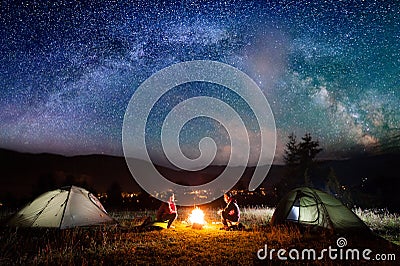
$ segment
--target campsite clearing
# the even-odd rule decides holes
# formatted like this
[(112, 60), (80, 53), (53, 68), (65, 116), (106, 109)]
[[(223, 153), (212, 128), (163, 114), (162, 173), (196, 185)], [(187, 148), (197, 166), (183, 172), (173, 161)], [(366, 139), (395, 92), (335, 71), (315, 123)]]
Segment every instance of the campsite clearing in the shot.
[[(181, 209), (179, 219), (175, 224), (176, 228), (167, 230), (138, 231), (136, 226), (141, 222), (140, 217), (151, 213), (130, 212), (122, 213), (115, 213), (111, 215), (120, 221), (120, 226), (99, 226), (84, 228), (76, 228), (63, 230), (38, 228), (0, 228), (0, 264), (4, 265), (11, 264), (146, 264), (186, 264), (194, 265), (207, 264), (219, 265), (223, 263), (234, 265), (268, 264), (269, 259), (261, 260), (257, 257), (257, 252), (267, 245), (269, 250), (289, 249), (313, 249), (319, 251), (330, 246), (337, 249), (337, 241), (339, 237), (345, 237), (349, 248), (357, 248), (361, 250), (368, 248), (372, 250), (374, 254), (396, 254), (396, 258), (400, 259), (399, 247), (383, 239), (346, 235), (337, 235), (324, 231), (317, 234), (310, 232), (301, 232), (297, 229), (285, 226), (273, 228), (267, 225), (256, 227), (250, 224), (257, 212), (262, 213), (264, 209), (243, 210), (243, 221), (248, 225), (246, 231), (227, 231), (219, 230), (220, 224), (211, 223), (216, 219), (208, 214), (208, 223), (202, 230), (194, 230), (183, 221), (187, 210)], [(322, 265), (335, 265), (339, 262), (325, 258), (315, 263)], [(365, 261), (352, 261), (353, 264), (365, 264)], [(273, 259), (274, 263), (279, 262), (276, 253)]]

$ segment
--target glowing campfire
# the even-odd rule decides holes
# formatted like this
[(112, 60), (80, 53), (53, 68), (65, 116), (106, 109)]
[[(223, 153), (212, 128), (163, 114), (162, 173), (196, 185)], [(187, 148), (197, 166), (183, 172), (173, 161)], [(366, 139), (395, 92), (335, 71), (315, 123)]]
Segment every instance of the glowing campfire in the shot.
[(192, 210), (191, 214), (189, 216), (188, 221), (192, 226), (193, 229), (201, 229), (206, 222), (204, 218), (204, 213), (200, 208), (196, 207), (196, 208)]

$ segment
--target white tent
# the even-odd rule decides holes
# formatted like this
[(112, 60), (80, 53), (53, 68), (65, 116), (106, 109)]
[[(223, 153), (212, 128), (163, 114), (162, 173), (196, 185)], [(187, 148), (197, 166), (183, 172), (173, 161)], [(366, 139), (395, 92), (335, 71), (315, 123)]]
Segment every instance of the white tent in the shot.
[(63, 188), (47, 192), (37, 198), (11, 217), (7, 224), (10, 226), (23, 227), (53, 227), (62, 229), (103, 223), (114, 221), (108, 214), (98, 199), (93, 194), (82, 188), (74, 186), (63, 187)]

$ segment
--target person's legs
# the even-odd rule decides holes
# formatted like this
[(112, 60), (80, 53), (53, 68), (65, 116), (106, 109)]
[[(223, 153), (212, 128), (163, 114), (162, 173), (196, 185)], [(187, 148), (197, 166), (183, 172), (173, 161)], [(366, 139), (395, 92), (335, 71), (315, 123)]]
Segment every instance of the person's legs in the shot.
[(164, 221), (168, 220), (168, 223), (167, 228), (171, 228), (170, 227), (177, 217), (177, 213), (174, 213), (170, 214), (165, 214), (163, 217), (163, 219)]
[(238, 214), (230, 215), (228, 213), (228, 215), (227, 219), (232, 222), (238, 222), (239, 221), (239, 217)]
[(222, 212), (221, 213), (221, 221), (224, 226), (224, 227), (228, 227), (227, 218), (227, 216), (224, 211)]
[(228, 221), (233, 222), (238, 222), (239, 218), (237, 215), (230, 215), (224, 212), (224, 211), (222, 212), (221, 213), (221, 218), (222, 224), (226, 227), (228, 227)]
[(151, 216), (150, 218), (149, 216), (145, 218), (145, 219), (140, 226), (143, 227), (150, 225), (152, 222)]

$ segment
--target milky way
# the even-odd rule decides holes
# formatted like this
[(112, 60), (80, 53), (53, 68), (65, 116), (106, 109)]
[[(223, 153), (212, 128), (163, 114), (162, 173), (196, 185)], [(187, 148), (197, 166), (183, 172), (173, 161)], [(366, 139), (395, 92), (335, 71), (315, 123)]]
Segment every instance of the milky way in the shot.
[[(234, 66), (249, 75), (259, 86), (267, 97), (275, 117), (278, 137), (277, 154), (281, 154), (288, 135), (293, 132), (300, 137), (307, 132), (320, 141), (326, 157), (345, 157), (358, 152), (398, 150), (400, 146), (400, 5), (390, 1), (283, 1), (272, 3), (265, 1), (202, 1), (195, 3), (180, 1), (161, 4), (150, 1), (92, 1), (85, 3), (77, 1), (2, 1), (0, 13), (0, 147), (29, 152), (50, 152), (68, 155), (96, 153), (122, 155), (121, 130), (125, 110), (132, 95), (141, 83), (159, 70), (172, 64), (190, 60), (214, 60)], [(179, 90), (164, 99), (160, 106), (177, 105), (177, 100), (207, 93), (240, 105), (240, 101), (216, 88), (192, 85), (190, 90)], [(196, 147), (200, 135), (221, 133), (220, 142), (224, 145), (226, 132), (214, 128), (219, 126), (206, 121), (192, 121), (204, 125), (194, 130), (188, 125), (182, 134), (182, 143)], [(152, 114), (156, 125), (165, 118), (166, 112), (155, 110)], [(154, 151), (158, 150), (157, 134), (150, 134), (149, 144)], [(243, 106), (244, 117), (248, 110)]]

